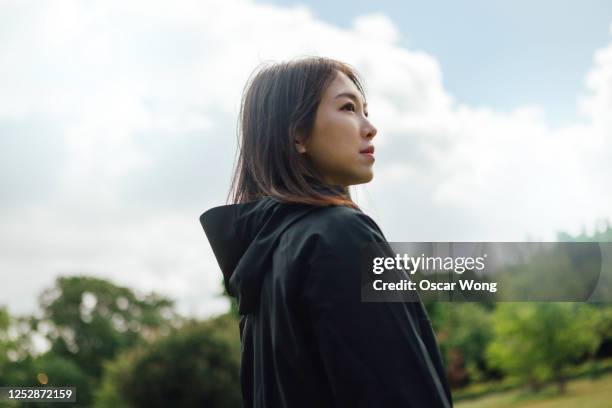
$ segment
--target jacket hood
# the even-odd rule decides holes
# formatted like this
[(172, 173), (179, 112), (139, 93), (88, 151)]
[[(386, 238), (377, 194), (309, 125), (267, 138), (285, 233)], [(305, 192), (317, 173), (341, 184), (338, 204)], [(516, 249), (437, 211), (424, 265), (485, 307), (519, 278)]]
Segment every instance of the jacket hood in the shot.
[(284, 203), (270, 196), (256, 201), (240, 204), (223, 205), (209, 209), (200, 216), (200, 221), (223, 275), (225, 287), (229, 295), (238, 299), (238, 308), (241, 315), (254, 311), (259, 302), (261, 287), (265, 274), (269, 268), (273, 252), (281, 235), (291, 225), (308, 214), (323, 207), (297, 203)]

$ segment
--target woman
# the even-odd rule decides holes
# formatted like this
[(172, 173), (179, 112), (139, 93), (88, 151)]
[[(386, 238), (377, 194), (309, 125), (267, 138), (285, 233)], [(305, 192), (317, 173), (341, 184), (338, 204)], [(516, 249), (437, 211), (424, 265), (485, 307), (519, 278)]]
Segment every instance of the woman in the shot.
[(227, 292), (237, 298), (240, 316), (241, 360), (240, 375), (244, 407), (451, 407), (452, 402), (440, 354), (427, 314), (420, 302), (362, 302), (359, 254), (368, 243), (387, 243), (375, 221), (362, 212), (351, 199), (347, 186), (368, 183), (373, 177), (375, 128), (369, 120), (363, 89), (355, 72), (349, 65), (327, 58), (309, 57), (263, 67), (247, 84), (241, 107), (239, 156), (232, 184), (233, 204), (213, 208), (201, 215), (200, 220), (222, 271)]

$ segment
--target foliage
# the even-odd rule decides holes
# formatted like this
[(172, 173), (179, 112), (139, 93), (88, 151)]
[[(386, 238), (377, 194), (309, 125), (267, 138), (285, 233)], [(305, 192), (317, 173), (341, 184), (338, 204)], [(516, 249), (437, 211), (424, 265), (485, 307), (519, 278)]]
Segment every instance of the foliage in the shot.
[(486, 353), (489, 362), (509, 374), (529, 383), (533, 390), (538, 390), (544, 381), (552, 379), (556, 381), (562, 393), (564, 389), (566, 367), (574, 362), (585, 353), (592, 353), (599, 344), (600, 339), (593, 331), (593, 308), (585, 304), (569, 303), (503, 303), (498, 305), (493, 315), (494, 338), (487, 348)]
[(441, 303), (436, 312), (436, 318), (433, 322), (437, 335), (441, 352), (447, 363), (449, 379), (454, 386), (464, 385), (468, 381), (477, 381), (483, 378), (487, 365), (485, 360), (484, 351), (493, 336), (490, 314), (485, 307), (478, 303)]
[[(0, 308), (0, 373), (5, 372), (2, 368), (6, 366), (9, 361), (8, 356), (9, 351), (12, 345), (8, 335), (8, 331), (10, 323), (10, 317), (8, 311), (4, 308)], [(0, 381), (1, 379), (1, 373), (0, 375)]]
[[(172, 301), (155, 294), (143, 296), (105, 280), (86, 276), (59, 277), (53, 286), (40, 296), (41, 316), (13, 317), (0, 306), (0, 386), (9, 385), (35, 386), (40, 383), (40, 374), (45, 374), (49, 385), (76, 385), (79, 402), (75, 406), (117, 407), (194, 406), (226, 407), (241, 406), (239, 377), (240, 347), (236, 298), (230, 298), (230, 313), (205, 321), (185, 321), (175, 313)], [(447, 367), (449, 378), (455, 388), (470, 383), (471, 396), (496, 383), (486, 381), (507, 374), (495, 387), (509, 387), (526, 382), (536, 390), (548, 381), (555, 381), (562, 390), (566, 379), (576, 375), (577, 363), (590, 363), (588, 373), (593, 378), (606, 372), (594, 358), (605, 355), (612, 340), (612, 306), (604, 304), (512, 303), (429, 302), (425, 300)], [(566, 270), (568, 279), (564, 282), (552, 280), (543, 285), (551, 292), (577, 288), (579, 276), (573, 273), (576, 261), (593, 258), (579, 253), (570, 252), (537, 257), (537, 272), (531, 275), (543, 280), (558, 275), (559, 270)], [(560, 234), (560, 241), (612, 242), (612, 229), (605, 230), (592, 237), (583, 234), (577, 237)], [(42, 335), (50, 341), (51, 349), (40, 356), (33, 347), (33, 337)], [(519, 282), (513, 285), (540, 290), (532, 282)], [(601, 276), (599, 284), (605, 288), (612, 286), (601, 284), (611, 277)], [(599, 296), (607, 296), (608, 292), (600, 291)]]
[[(60, 387), (75, 387), (76, 391), (76, 404), (70, 404), (79, 407), (88, 407), (92, 397), (92, 380), (73, 361), (51, 353), (47, 353), (34, 359), (32, 365), (32, 369), (29, 381), (20, 384), (26, 386), (39, 386), (43, 384), (47, 386)], [(28, 403), (28, 406), (35, 407), (56, 407), (58, 403), (50, 402), (38, 402), (36, 403)]]
[(155, 294), (139, 297), (128, 288), (117, 286), (108, 281), (91, 277), (79, 276), (59, 277), (54, 287), (43, 292), (40, 301), (43, 312), (43, 318), (34, 322), (36, 328), (44, 328), (51, 343), (52, 352), (73, 361), (86, 373), (96, 379), (101, 375), (103, 362), (114, 357), (120, 350), (134, 346), (142, 338), (153, 338), (157, 335), (168, 331), (172, 322), (177, 323), (178, 319), (173, 310), (173, 302)]
[(32, 378), (32, 362), (30, 337), (31, 333), (24, 319), (20, 319), (12, 317), (5, 308), (0, 308), (0, 386), (20, 385)]
[(121, 388), (131, 374), (131, 368), (144, 350), (138, 346), (131, 349), (125, 350), (118, 354), (115, 359), (104, 363), (104, 372), (100, 386), (95, 392), (94, 399), (94, 408), (100, 408), (112, 407), (117, 408), (131, 408), (121, 392)]
[(109, 406), (113, 402), (119, 402), (117, 406), (150, 407), (164, 407), (168, 406), (185, 407), (197, 406), (216, 407), (241, 407), (241, 399), (239, 378), (240, 346), (238, 335), (238, 322), (230, 313), (202, 322), (192, 321), (169, 335), (155, 342), (119, 356), (116, 360), (109, 364), (103, 380), (103, 389), (97, 394), (96, 406)]

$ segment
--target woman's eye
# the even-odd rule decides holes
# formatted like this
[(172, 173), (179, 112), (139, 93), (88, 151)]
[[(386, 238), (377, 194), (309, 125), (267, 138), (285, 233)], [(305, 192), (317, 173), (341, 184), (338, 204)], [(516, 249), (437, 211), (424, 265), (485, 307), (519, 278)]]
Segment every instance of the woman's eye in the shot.
[(345, 105), (344, 104), (343, 109), (350, 108), (353, 110), (351, 111), (355, 111), (355, 105), (351, 103), (349, 103)]

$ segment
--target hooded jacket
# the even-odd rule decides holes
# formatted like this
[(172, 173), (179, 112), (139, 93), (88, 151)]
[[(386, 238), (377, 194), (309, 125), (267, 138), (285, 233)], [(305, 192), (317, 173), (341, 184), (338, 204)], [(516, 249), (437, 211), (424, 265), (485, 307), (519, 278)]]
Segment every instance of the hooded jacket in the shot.
[[(222, 272), (227, 292), (239, 301), (241, 354), (240, 378), (244, 408), (403, 407), (452, 408), (452, 400), (441, 357), (430, 321), (421, 302), (361, 302), (359, 253), (365, 244), (387, 241), (375, 222), (361, 211), (343, 206), (322, 207), (282, 202), (270, 196), (253, 202), (214, 207), (199, 217)], [(395, 256), (387, 252), (381, 256)]]

